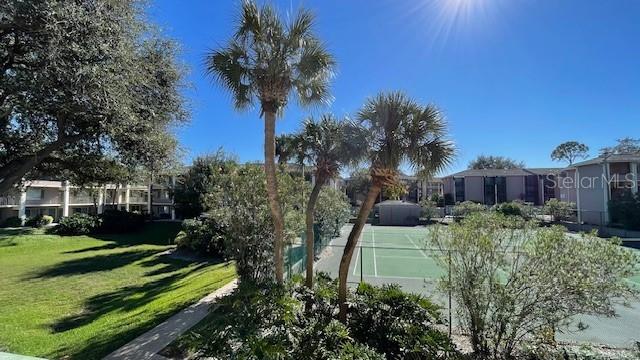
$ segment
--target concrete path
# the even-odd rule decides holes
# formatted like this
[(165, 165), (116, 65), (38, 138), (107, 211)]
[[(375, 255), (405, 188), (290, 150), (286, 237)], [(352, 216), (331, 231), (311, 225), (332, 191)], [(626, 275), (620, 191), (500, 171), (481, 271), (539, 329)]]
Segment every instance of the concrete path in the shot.
[(217, 299), (230, 293), (237, 287), (237, 280), (234, 280), (185, 309), (176, 314), (164, 322), (105, 357), (104, 360), (162, 360), (166, 358), (156, 354), (172, 342), (178, 337), (196, 324), (208, 315), (210, 307), (215, 303)]

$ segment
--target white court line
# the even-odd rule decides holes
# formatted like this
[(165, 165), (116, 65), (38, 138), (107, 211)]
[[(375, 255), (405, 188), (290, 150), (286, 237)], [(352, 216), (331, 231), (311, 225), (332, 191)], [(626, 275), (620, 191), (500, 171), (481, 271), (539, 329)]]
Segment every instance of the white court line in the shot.
[(353, 272), (353, 275), (356, 275), (357, 268), (358, 266), (358, 262), (361, 250), (361, 246), (360, 248), (359, 246), (357, 254), (355, 261), (355, 264)]
[(414, 247), (420, 251), (425, 258), (429, 258), (429, 256), (427, 256), (423, 250), (418, 247), (409, 235), (405, 234), (405, 235), (413, 245)]
[(375, 232), (372, 227), (372, 233), (371, 231), (372, 237), (373, 256), (374, 268), (374, 276), (376, 277), (378, 276), (377, 271), (376, 253), (375, 250)]
[(385, 255), (381, 255), (380, 258), (399, 259), (414, 259), (421, 260), (424, 258), (421, 256), (401, 256)]

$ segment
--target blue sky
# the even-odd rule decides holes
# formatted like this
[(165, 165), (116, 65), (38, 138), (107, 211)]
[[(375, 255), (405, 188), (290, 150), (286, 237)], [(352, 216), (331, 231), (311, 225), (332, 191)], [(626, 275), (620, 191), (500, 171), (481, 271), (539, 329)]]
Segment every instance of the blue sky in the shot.
[[(590, 146), (592, 153), (622, 137), (640, 137), (640, 1), (630, 0), (609, 1), (457, 0), (314, 0), (273, 0), (284, 16), (302, 5), (312, 9), (317, 17), (316, 31), (338, 60), (338, 70), (332, 86), (335, 101), (326, 108), (309, 110), (290, 106), (277, 124), (277, 133), (295, 131), (307, 115), (331, 112), (339, 116), (354, 114), (367, 97), (383, 90), (403, 90), (421, 102), (437, 104), (446, 113), (452, 138), (459, 150), (456, 162), (447, 172), (462, 170), (478, 154), (502, 155), (523, 161), (530, 167), (559, 166), (548, 158), (555, 145), (575, 139)], [(263, 126), (258, 109), (236, 113), (227, 93), (205, 76), (202, 63), (207, 50), (225, 43), (232, 32), (240, 1), (178, 0), (152, 0), (149, 12), (151, 19), (182, 46), (181, 60), (190, 68), (189, 87), (185, 92), (192, 114), (191, 124), (179, 130), (179, 137), (186, 150), (186, 163), (195, 156), (222, 148), (236, 154), (243, 162), (262, 159)]]

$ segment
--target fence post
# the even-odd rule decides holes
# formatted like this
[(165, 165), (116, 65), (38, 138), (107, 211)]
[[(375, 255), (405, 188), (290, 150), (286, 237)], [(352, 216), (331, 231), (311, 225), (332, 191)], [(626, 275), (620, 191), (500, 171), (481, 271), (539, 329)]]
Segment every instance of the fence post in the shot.
[(449, 248), (448, 253), (448, 280), (449, 284), (448, 289), (448, 315), (449, 319), (448, 323), (449, 327), (449, 338), (451, 338), (452, 334), (452, 303), (451, 276), (451, 266), (452, 260), (451, 251)]

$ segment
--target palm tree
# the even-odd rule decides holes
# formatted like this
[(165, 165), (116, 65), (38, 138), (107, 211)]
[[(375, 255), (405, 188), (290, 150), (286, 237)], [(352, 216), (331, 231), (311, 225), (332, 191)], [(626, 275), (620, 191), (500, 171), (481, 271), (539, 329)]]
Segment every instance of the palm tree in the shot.
[(355, 123), (344, 121), (339, 121), (331, 115), (325, 114), (317, 122), (312, 119), (307, 120), (304, 124), (303, 129), (299, 136), (302, 140), (302, 144), (307, 159), (313, 164), (315, 181), (307, 203), (305, 214), (306, 236), (306, 287), (313, 288), (314, 241), (314, 232), (313, 228), (314, 222), (315, 207), (322, 187), (329, 180), (336, 177), (344, 166), (353, 165), (362, 160), (365, 154), (366, 147), (364, 129)]
[(446, 139), (446, 123), (440, 111), (432, 105), (422, 106), (399, 91), (390, 93), (382, 93), (368, 100), (358, 114), (358, 119), (363, 127), (368, 130), (368, 159), (370, 163), (371, 183), (365, 200), (362, 205), (356, 221), (348, 237), (339, 267), (339, 284), (340, 320), (346, 323), (347, 315), (347, 276), (353, 253), (367, 218), (383, 186), (395, 186), (399, 183), (398, 174), (400, 164), (408, 164), (419, 174), (426, 175), (438, 172), (450, 164), (454, 157), (455, 151), (453, 143)]
[(284, 221), (277, 190), (275, 156), (275, 126), (276, 116), (282, 113), (291, 95), (295, 95), (302, 106), (325, 103), (330, 101), (329, 82), (333, 75), (335, 61), (312, 31), (314, 16), (302, 8), (291, 22), (285, 24), (273, 8), (266, 4), (259, 8), (254, 1), (244, 1), (235, 33), (227, 45), (208, 54), (206, 59), (207, 73), (211, 74), (225, 88), (230, 91), (237, 109), (246, 109), (255, 103), (259, 103), (264, 122), (264, 147), (266, 182), (270, 211), (273, 219), (275, 236), (274, 251), (275, 275), (278, 283), (283, 283), (283, 253)]

